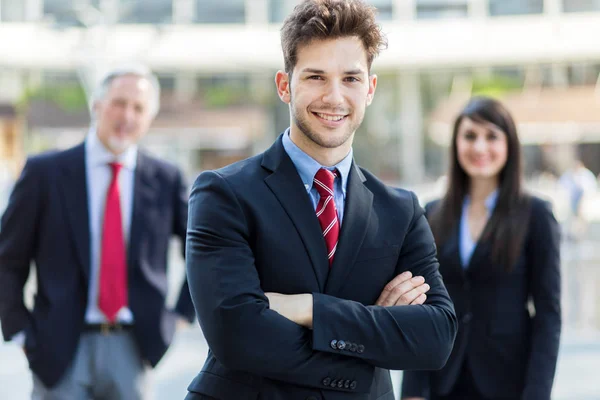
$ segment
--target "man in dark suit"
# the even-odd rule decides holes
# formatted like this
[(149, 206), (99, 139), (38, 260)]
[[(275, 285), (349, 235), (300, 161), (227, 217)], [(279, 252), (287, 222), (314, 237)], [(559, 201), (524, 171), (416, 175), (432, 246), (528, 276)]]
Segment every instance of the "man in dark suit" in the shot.
[[(389, 369), (440, 369), (451, 351), (457, 325), (453, 307), (438, 271), (434, 241), (421, 207), (412, 193), (389, 188), (370, 173), (356, 165), (352, 157), (352, 140), (374, 95), (377, 77), (370, 74), (371, 62), (384, 42), (371, 7), (358, 0), (309, 0), (300, 4), (284, 23), (281, 35), (286, 68), (275, 75), (279, 97), (290, 106), (291, 125), (265, 153), (216, 171), (205, 172), (195, 181), (190, 200), (186, 263), (191, 295), (210, 350), (205, 366), (189, 386), (187, 399), (251, 400), (341, 399), (388, 400), (394, 399)], [(424, 295), (396, 284), (412, 274), (425, 280), (428, 291), (424, 304), (405, 306)]]
[[(159, 108), (159, 88), (157, 78), (143, 66), (112, 71), (102, 82), (93, 99), (94, 122), (84, 143), (65, 151), (48, 153), (29, 158), (13, 191), (1, 222), (0, 239), (0, 315), (4, 338), (22, 344), (33, 373), (33, 399), (146, 399), (148, 366), (155, 366), (164, 354), (173, 336), (177, 314), (191, 321), (195, 315), (186, 282), (183, 286), (175, 311), (165, 309), (167, 249), (173, 233), (184, 240), (187, 220), (187, 191), (179, 169), (144, 153), (137, 144), (147, 131)], [(23, 301), (23, 289), (29, 274), (31, 261), (35, 261), (37, 288), (33, 310), (28, 310)]]

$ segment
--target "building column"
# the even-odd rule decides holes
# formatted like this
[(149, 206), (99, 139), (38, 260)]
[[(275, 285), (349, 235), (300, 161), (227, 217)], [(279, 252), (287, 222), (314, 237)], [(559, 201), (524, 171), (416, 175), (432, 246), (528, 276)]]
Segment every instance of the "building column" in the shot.
[(8, 103), (13, 104), (20, 98), (23, 93), (24, 87), (24, 83), (23, 74), (19, 71), (15, 69), (0, 69), (0, 86), (3, 90), (0, 90), (0, 102), (4, 102)]
[(173, 0), (172, 6), (173, 12), (173, 22), (176, 24), (188, 24), (193, 23), (196, 14), (197, 0)]
[(416, 0), (393, 0), (393, 19), (398, 21), (399, 20), (412, 20), (416, 19), (417, 13), (417, 7)]
[(24, 16), (24, 20), (28, 22), (33, 22), (40, 21), (43, 16), (43, 12), (44, 4), (43, 0), (25, 0), (24, 6), (25, 8)]
[(104, 18), (105, 24), (110, 25), (115, 24), (119, 19), (119, 0), (100, 0), (99, 7), (101, 13)]
[(563, 10), (563, 1), (561, 0), (544, 0), (543, 9), (544, 14), (548, 16), (559, 16), (562, 14)]
[(486, 19), (489, 15), (489, 0), (468, 0), (468, 15), (470, 19)]
[(397, 82), (399, 97), (399, 107), (400, 149), (399, 151), (402, 181), (408, 184), (413, 184), (422, 182), (425, 176), (424, 140), (423, 135), (423, 114), (420, 84), (420, 73), (417, 71), (400, 71)]
[(269, 7), (268, 0), (245, 0), (245, 20), (246, 24), (256, 25), (269, 24)]
[(192, 72), (178, 72), (175, 76), (175, 96), (178, 101), (185, 102), (192, 100), (195, 95), (198, 91), (198, 78), (196, 74)]

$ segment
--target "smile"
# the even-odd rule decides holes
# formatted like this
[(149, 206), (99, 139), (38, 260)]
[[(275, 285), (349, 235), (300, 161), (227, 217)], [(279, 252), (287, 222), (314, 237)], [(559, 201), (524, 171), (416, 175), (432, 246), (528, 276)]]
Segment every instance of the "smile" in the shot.
[(340, 121), (346, 117), (346, 115), (332, 115), (315, 112), (313, 113), (322, 119), (329, 121), (335, 121), (333, 122)]

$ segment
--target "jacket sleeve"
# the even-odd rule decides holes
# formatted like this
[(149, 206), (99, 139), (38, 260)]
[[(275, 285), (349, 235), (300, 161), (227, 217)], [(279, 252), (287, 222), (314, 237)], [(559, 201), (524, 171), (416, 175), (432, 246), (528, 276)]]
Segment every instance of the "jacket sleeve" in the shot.
[(351, 389), (334, 385), (330, 390), (368, 393), (373, 379), (374, 368), (366, 361), (341, 355), (316, 351), (312, 348), (310, 331), (287, 319), (269, 308), (268, 300), (261, 288), (253, 254), (249, 244), (248, 222), (236, 197), (228, 182), (217, 173), (208, 171), (201, 174), (194, 185), (191, 193), (186, 252), (186, 267), (191, 294), (204, 335), (216, 358), (227, 368), (251, 373), (283, 382), (315, 388), (324, 388), (324, 378), (331, 377), (327, 383), (342, 379), (356, 382)]
[(41, 170), (34, 159), (29, 159), (26, 164), (10, 196), (7, 207), (2, 217), (0, 229), (0, 318), (5, 341), (11, 340), (16, 333), (24, 331), (29, 323), (30, 313), (23, 302), (23, 289), (29, 275), (31, 262), (34, 256), (37, 229), (41, 205), (41, 187), (42, 183)]
[(535, 315), (533, 319), (531, 345), (523, 399), (550, 399), (557, 361), (561, 328), (561, 309), (560, 305), (561, 291), (560, 262), (560, 228), (554, 217), (549, 204), (538, 199), (533, 200), (531, 218), (531, 231), (527, 245), (528, 261), (530, 272), (529, 286), (535, 309)]
[[(444, 366), (451, 352), (457, 329), (457, 321), (453, 306), (439, 272), (434, 239), (422, 209), (413, 193), (413, 204), (414, 214), (403, 243), (396, 269), (396, 274), (409, 270), (414, 275), (421, 275), (430, 286), (426, 302), (422, 305), (385, 307), (379, 306), (366, 306), (360, 303), (348, 300), (344, 300), (322, 294), (314, 294), (313, 321), (313, 348), (320, 351), (347, 355), (361, 359), (377, 367), (398, 370), (437, 370)], [(353, 351), (353, 344), (357, 344), (358, 351)], [(332, 340), (338, 341), (337, 346), (333, 346)], [(345, 345), (339, 346), (340, 338)], [(345, 346), (350, 341), (350, 347)]]
[[(182, 245), (182, 254), (185, 259), (185, 250), (188, 210), (188, 191), (182, 175), (181, 171), (177, 170), (174, 188), (173, 205), (174, 209), (173, 228), (174, 235), (180, 238)], [(187, 278), (185, 276), (181, 287), (179, 296), (174, 310), (181, 316), (192, 323), (195, 317), (195, 312), (188, 286)]]

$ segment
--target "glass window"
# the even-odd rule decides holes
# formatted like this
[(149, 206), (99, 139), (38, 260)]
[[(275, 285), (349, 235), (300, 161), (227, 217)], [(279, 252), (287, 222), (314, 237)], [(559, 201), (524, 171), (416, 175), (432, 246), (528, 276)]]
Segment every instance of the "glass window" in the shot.
[(44, 0), (43, 12), (45, 17), (50, 17), (57, 25), (64, 26), (83, 26), (76, 14), (74, 7), (75, 5), (73, 0)]
[(121, 4), (119, 6), (119, 22), (124, 23), (157, 24), (172, 22), (173, 6), (173, 0), (121, 0)]
[(0, 21), (9, 22), (20, 22), (24, 21), (25, 16), (24, 3), (23, 1), (5, 0), (0, 0)]
[(387, 21), (393, 19), (393, 0), (368, 0), (368, 3), (376, 7), (378, 12), (378, 19)]
[(596, 11), (600, 11), (600, 0), (563, 0), (563, 8), (565, 12), (579, 12)]
[(511, 15), (539, 14), (543, 12), (543, 4), (544, 0), (489, 0), (489, 7), (490, 15), (494, 16)]
[(296, 4), (298, 4), (298, 0), (268, 0), (269, 14), (269, 23), (281, 23), (291, 12)]
[(245, 23), (245, 0), (208, 1), (206, 0), (196, 0), (196, 15), (195, 22), (202, 23)]
[(468, 9), (467, 0), (417, 0), (416, 3), (417, 8), (416, 15), (418, 19), (427, 19), (450, 18), (465, 18), (468, 14)]

